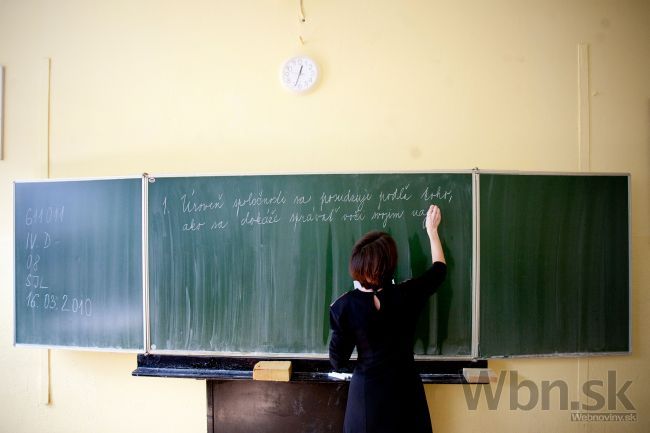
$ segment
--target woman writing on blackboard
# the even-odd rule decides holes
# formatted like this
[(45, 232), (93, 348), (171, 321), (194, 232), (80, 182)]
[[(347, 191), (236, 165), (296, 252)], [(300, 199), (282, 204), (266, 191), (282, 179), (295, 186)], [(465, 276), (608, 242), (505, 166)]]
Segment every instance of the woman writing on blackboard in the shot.
[(392, 281), (397, 262), (397, 250), (395, 242), (388, 234), (381, 232), (371, 232), (362, 237), (353, 247), (349, 268), (357, 288), (341, 296), (330, 306), (330, 324), (332, 331), (329, 349), (330, 360), (336, 371), (346, 366), (355, 345), (358, 353), (358, 359), (350, 384), (344, 426), (345, 433), (431, 432), (432, 428), (423, 386), (414, 362), (413, 349), (415, 330), (418, 317), (428, 297), (432, 295), (446, 277), (446, 264), (438, 232), (441, 215), (439, 208), (432, 205), (427, 212), (425, 227), (429, 237), (433, 264), (423, 275), (395, 285)]

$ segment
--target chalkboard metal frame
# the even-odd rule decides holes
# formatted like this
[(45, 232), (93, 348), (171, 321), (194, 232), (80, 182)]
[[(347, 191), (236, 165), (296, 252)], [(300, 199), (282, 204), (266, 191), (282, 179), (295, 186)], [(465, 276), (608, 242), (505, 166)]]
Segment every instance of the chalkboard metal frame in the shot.
[(472, 179), (473, 233), (473, 255), (472, 297), (472, 330), (471, 351), (472, 359), (479, 359), (480, 325), (480, 268), (479, 264), (480, 260), (480, 212), (479, 177), (480, 173), (478, 168), (472, 169)]
[[(632, 321), (632, 288), (633, 284), (632, 275), (632, 207), (631, 184), (631, 173), (627, 172), (552, 172), (505, 170), (480, 170), (475, 168), (476, 183), (474, 191), (478, 206), (475, 210), (477, 218), (477, 231), (475, 240), (478, 254), (476, 261), (477, 271), (475, 277), (477, 309), (476, 323), (477, 354), (476, 359), (499, 359), (522, 358), (581, 358), (593, 356), (623, 356), (632, 354), (633, 350)], [(628, 351), (592, 352), (571, 352), (515, 355), (502, 355), (480, 356), (478, 345), (480, 341), (480, 178), (481, 174), (492, 175), (524, 175), (547, 176), (608, 177), (627, 177), (628, 225), (628, 326)]]
[(148, 326), (147, 293), (145, 286), (146, 282), (145, 265), (148, 252), (146, 246), (146, 232), (142, 230), (142, 241), (141, 250), (143, 269), (142, 281), (143, 311), (143, 321), (142, 325), (143, 333), (143, 346), (136, 349), (127, 349), (113, 348), (41, 344), (21, 343), (17, 342), (16, 279), (16, 258), (15, 254), (16, 236), (16, 212), (15, 208), (16, 200), (16, 184), (23, 184), (79, 182), (88, 181), (117, 180), (133, 180), (140, 179), (142, 184), (141, 189), (141, 221), (143, 230), (147, 221), (147, 210), (145, 198), (146, 186), (146, 172), (144, 175), (95, 177), (67, 178), (29, 179), (13, 180), (12, 201), (13, 206), (12, 213), (13, 246), (14, 252), (12, 255), (12, 282), (14, 298), (12, 304), (13, 319), (12, 323), (13, 329), (13, 346), (23, 348), (48, 349), (55, 349), (77, 351), (140, 354), (146, 353), (146, 331)]
[(148, 233), (149, 229), (148, 224), (149, 220), (148, 215), (149, 211), (148, 206), (148, 184), (152, 181), (152, 177), (147, 173), (143, 173), (142, 178), (142, 230), (143, 268), (143, 317), (144, 321), (143, 326), (143, 335), (144, 347), (143, 353), (147, 354), (150, 347), (150, 324), (149, 301), (149, 254)]
[[(209, 173), (195, 174), (173, 173), (158, 174), (152, 173), (145, 173), (146, 181), (144, 185), (143, 196), (147, 197), (144, 210), (146, 222), (143, 222), (143, 230), (148, 231), (148, 191), (149, 183), (154, 183), (157, 178), (173, 178), (182, 177), (195, 178), (218, 177), (252, 177), (306, 175), (365, 175), (436, 174), (462, 174), (471, 175), (472, 201), (472, 269), (472, 280), (470, 289), (472, 330), (470, 340), (470, 353), (466, 355), (451, 356), (447, 355), (414, 355), (417, 362), (436, 361), (478, 361), (478, 347), (479, 341), (476, 324), (478, 311), (478, 290), (476, 277), (478, 273), (477, 263), (479, 256), (477, 240), (478, 229), (477, 225), (479, 221), (477, 216), (478, 206), (477, 192), (475, 189), (478, 184), (476, 179), (479, 174), (478, 168), (473, 169), (443, 170), (369, 171), (349, 172), (289, 172), (267, 173), (241, 173), (233, 172), (213, 174)], [(291, 353), (269, 352), (239, 352), (217, 351), (177, 350), (151, 349), (151, 336), (149, 302), (149, 280), (148, 253), (144, 271), (146, 280), (145, 286), (147, 302), (147, 310), (145, 336), (145, 355), (174, 356), (224, 357), (236, 359), (241, 358), (269, 359), (328, 360), (328, 353)], [(149, 253), (148, 236), (147, 241), (143, 247)], [(350, 359), (356, 360), (356, 349)]]

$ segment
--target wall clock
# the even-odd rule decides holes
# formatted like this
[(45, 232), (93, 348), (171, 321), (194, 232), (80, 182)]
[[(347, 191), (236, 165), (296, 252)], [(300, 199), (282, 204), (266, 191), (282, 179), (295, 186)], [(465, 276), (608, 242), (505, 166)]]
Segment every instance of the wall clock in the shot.
[(313, 88), (317, 81), (319, 72), (318, 67), (314, 60), (306, 56), (297, 56), (288, 60), (282, 65), (280, 78), (283, 86), (287, 89), (297, 93), (303, 93), (308, 91)]

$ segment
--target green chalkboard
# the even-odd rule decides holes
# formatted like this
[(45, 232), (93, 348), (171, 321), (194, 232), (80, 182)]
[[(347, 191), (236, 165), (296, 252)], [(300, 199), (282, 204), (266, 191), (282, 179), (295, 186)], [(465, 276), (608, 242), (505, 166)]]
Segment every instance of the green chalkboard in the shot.
[(420, 323), (415, 349), (417, 354), (435, 356), (470, 355), (472, 324), (472, 173), (414, 173), (410, 174), (344, 174), (200, 177), (163, 177), (150, 180), (148, 191), (150, 335), (152, 351), (288, 354), (326, 354), (329, 333), (328, 306), (340, 295), (353, 287), (347, 268), (351, 246), (365, 232), (375, 229), (390, 232), (397, 241), (400, 255), (396, 279), (402, 280), (423, 272), (430, 264), (429, 244), (423, 225), (425, 211), (430, 203), (439, 204), (443, 215), (441, 234), (449, 269), (447, 280), (431, 300)]
[(630, 350), (629, 323), (629, 211), (628, 176), (480, 174), (480, 337), (479, 352), (482, 357), (497, 356), (600, 352), (625, 352)]
[(140, 351), (144, 350), (142, 266), (142, 182), (140, 178), (107, 180), (27, 182), (14, 184), (15, 238), (15, 344), (20, 345), (35, 345), (101, 349)]

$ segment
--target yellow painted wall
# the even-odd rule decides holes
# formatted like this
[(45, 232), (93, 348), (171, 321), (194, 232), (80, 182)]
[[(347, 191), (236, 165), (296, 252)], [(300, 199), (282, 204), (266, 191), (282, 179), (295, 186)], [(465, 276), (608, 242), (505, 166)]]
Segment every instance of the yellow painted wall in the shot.
[[(642, 0), (502, 0), (468, 1), (304, 0), (306, 23), (298, 21), (298, 0), (235, 1), (39, 0), (0, 0), (0, 63), (6, 67), (4, 158), (0, 165), (0, 432), (126, 432), (131, 431), (204, 432), (206, 405), (204, 381), (134, 378), (135, 355), (51, 351), (51, 405), (42, 404), (47, 391), (47, 350), (12, 348), (12, 180), (48, 177), (76, 177), (126, 175), (144, 173), (246, 173), (456, 169), (476, 167), (513, 170), (578, 171), (582, 165), (591, 170), (632, 173), (633, 352), (631, 356), (496, 361), (489, 364), (497, 371), (517, 369), (520, 377), (538, 383), (560, 379), (570, 383), (571, 399), (579, 399), (580, 385), (589, 379), (606, 380), (608, 370), (616, 370), (619, 383), (633, 381), (627, 394), (638, 411), (637, 423), (577, 423), (551, 399), (551, 410), (510, 411), (507, 393), (496, 411), (488, 410), (483, 400), (477, 411), (468, 411), (462, 388), (457, 385), (426, 386), (435, 431), (440, 432), (650, 432), (650, 96), (650, 2)], [(278, 70), (283, 61), (298, 52), (312, 55), (321, 65), (322, 79), (314, 93), (297, 97), (281, 89)], [(589, 43), (589, 160), (579, 159), (579, 119), (578, 43)]]

